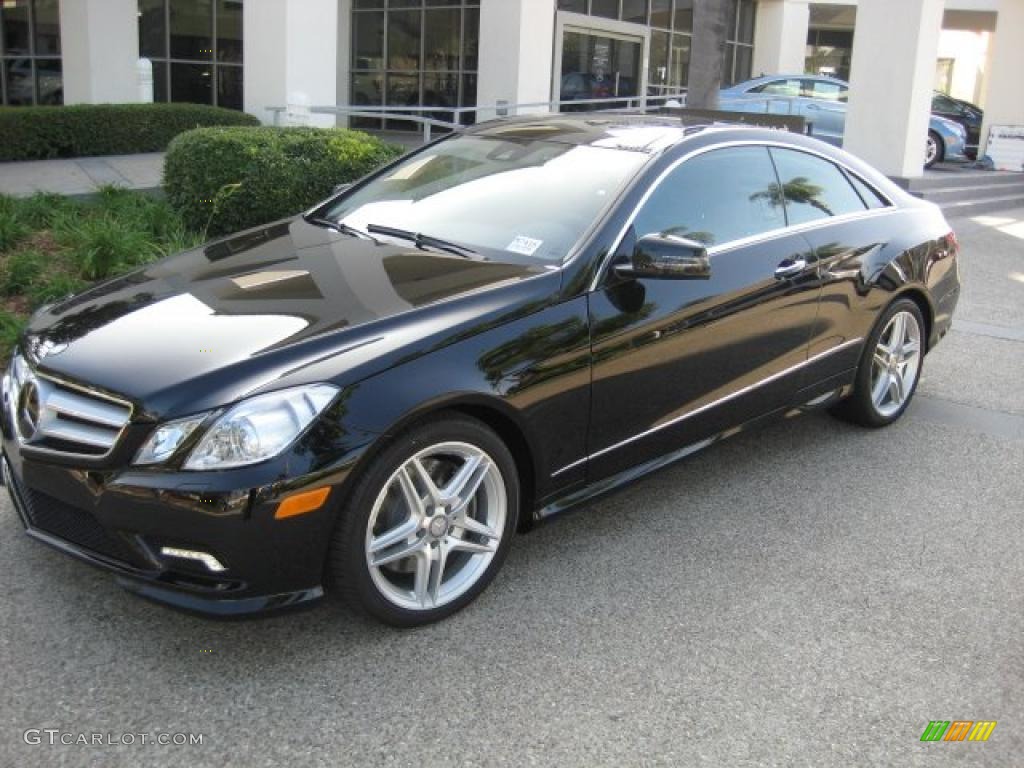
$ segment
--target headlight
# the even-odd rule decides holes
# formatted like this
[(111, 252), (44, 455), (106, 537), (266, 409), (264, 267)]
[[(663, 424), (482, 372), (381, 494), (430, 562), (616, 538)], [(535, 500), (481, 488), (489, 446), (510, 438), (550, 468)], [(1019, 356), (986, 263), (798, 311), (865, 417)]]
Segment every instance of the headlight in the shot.
[(294, 441), (334, 398), (338, 389), (332, 385), (319, 384), (284, 390), (254, 397), (240, 403), (219, 418), (209, 429), (191, 453), (184, 466), (186, 469), (199, 470), (223, 469), (260, 462), (278, 454)]
[(168, 423), (157, 428), (138, 452), (134, 460), (133, 464), (151, 464), (160, 463), (170, 458), (178, 448), (206, 418), (208, 414), (204, 413)]

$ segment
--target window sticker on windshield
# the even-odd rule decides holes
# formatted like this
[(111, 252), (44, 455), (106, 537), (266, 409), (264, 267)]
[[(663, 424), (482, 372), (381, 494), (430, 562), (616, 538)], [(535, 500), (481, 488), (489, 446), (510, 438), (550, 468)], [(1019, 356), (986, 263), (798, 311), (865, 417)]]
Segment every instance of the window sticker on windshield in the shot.
[(543, 241), (519, 235), (506, 247), (506, 250), (512, 252), (530, 256), (534, 254), (538, 249), (542, 245)]

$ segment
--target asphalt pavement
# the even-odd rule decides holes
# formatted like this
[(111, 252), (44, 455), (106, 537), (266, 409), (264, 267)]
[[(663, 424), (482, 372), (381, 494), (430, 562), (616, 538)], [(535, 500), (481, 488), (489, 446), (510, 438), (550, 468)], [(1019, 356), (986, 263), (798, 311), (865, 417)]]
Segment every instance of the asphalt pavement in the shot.
[[(359, 621), (334, 604), (271, 618), (223, 623), (193, 617), (142, 601), (120, 590), (109, 577), (26, 539), (5, 494), (0, 509), (0, 766), (367, 766), (482, 765), (863, 766), (1020, 765), (1024, 730), (1024, 556), (1024, 210), (955, 223), (963, 245), (964, 295), (954, 330), (928, 358), (916, 403), (900, 423), (883, 431), (860, 430), (819, 413), (740, 435), (516, 540), (506, 566), (490, 589), (469, 609), (438, 625), (404, 633)], [(988, 742), (922, 743), (919, 738), (930, 720), (997, 720)], [(202, 745), (142, 745), (140, 734), (202, 734)], [(133, 740), (135, 744), (48, 744), (53, 740)]]

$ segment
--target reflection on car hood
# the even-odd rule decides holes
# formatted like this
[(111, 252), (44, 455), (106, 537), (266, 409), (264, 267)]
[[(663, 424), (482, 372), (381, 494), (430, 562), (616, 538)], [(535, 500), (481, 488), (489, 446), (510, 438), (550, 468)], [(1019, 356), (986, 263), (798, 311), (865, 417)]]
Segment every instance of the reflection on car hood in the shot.
[[(374, 356), (418, 338), (417, 326), (434, 333), (445, 323), (424, 323), (422, 318), (458, 300), (470, 305), (460, 315), (512, 309), (523, 293), (496, 299), (492, 294), (530, 282), (527, 278), (553, 273), (538, 267), (463, 258), (349, 237), (295, 218), (244, 233), (168, 259), (100, 285), (77, 296), (44, 309), (31, 320), (23, 345), (25, 352), (43, 371), (130, 397), (153, 413), (188, 410), (189, 404), (177, 401), (182, 384), (206, 379), (209, 386), (189, 387), (190, 391), (210, 392), (210, 397), (233, 399), (314, 361), (377, 342)], [(211, 404), (194, 402), (193, 412)]]

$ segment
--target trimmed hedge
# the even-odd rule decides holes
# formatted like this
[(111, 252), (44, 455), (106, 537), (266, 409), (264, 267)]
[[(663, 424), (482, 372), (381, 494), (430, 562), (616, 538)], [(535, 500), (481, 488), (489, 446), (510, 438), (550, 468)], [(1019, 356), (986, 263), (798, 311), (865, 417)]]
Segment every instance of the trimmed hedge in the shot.
[(256, 128), (207, 128), (191, 131), (176, 138), (169, 147), (164, 166), (164, 188), (168, 201), (182, 217), (186, 226), (214, 236), (234, 232), (296, 214), (329, 196), (336, 185), (354, 181), (401, 155), (404, 150), (362, 132), (338, 129), (260, 127)]
[(215, 126), (247, 126), (260, 124), (255, 117), (238, 111), (195, 104), (174, 103), (170, 104), (113, 104), (0, 108), (0, 161), (10, 161), (150, 152), (162, 151), (179, 134), (198, 127)]

